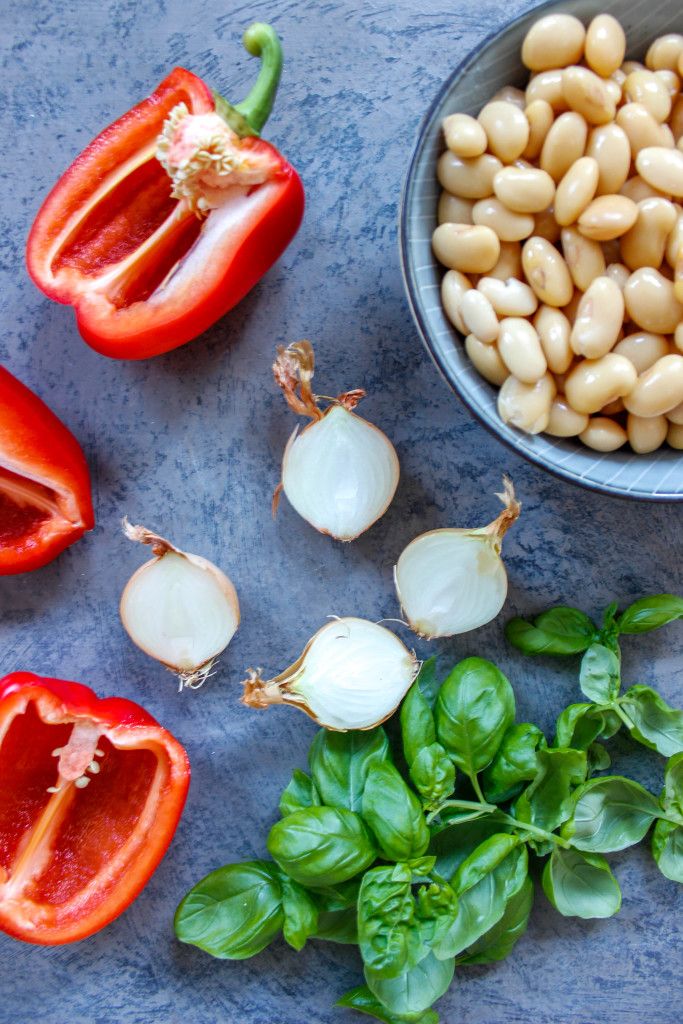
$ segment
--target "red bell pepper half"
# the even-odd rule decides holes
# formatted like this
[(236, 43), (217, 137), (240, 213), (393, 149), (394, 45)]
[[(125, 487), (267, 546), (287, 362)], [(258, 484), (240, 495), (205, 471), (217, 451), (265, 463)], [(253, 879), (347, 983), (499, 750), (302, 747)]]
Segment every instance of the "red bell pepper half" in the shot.
[(0, 575), (15, 574), (35, 569), (47, 563), (94, 526), (89, 472), (84, 455), (77, 440), (51, 410), (31, 391), (4, 368), (0, 367)]
[(18, 939), (42, 945), (64, 944), (87, 937), (119, 915), (139, 893), (161, 860), (173, 836), (184, 804), (191, 775), (185, 749), (140, 706), (123, 698), (99, 699), (91, 689), (78, 683), (42, 678), (27, 672), (17, 672), (0, 679), (0, 929)]
[(257, 137), (271, 110), (282, 67), (282, 50), (273, 28), (257, 22), (248, 29), (243, 41), (249, 53), (261, 57), (260, 75), (246, 100), (233, 107), (190, 72), (177, 67), (149, 96), (100, 134), (80, 155), (52, 189), (35, 219), (27, 244), (27, 266), (33, 281), (51, 299), (74, 306), (80, 334), (96, 351), (115, 358), (143, 358), (165, 352), (195, 338), (231, 309), (278, 259), (298, 230), (304, 209), (304, 190), (295, 170), (274, 147)]

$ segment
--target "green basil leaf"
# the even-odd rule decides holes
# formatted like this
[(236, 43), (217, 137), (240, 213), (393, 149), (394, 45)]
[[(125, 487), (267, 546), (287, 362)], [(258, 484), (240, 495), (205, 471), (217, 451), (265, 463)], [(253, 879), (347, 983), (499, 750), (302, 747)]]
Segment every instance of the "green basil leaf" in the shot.
[(423, 1013), (399, 1016), (391, 1012), (371, 991), (368, 986), (360, 986), (353, 989), (340, 998), (334, 1005), (342, 1007), (351, 1008), (374, 1017), (386, 1024), (404, 1024), (408, 1021), (412, 1024), (439, 1024), (439, 1015), (432, 1010), (427, 1010)]
[(683, 827), (672, 822), (664, 820), (658, 820), (653, 833), (652, 847), (653, 855), (659, 869), (665, 877), (679, 883), (683, 882)]
[(343, 944), (358, 944), (357, 911), (355, 906), (335, 911), (319, 913), (318, 918), (317, 931), (310, 937)]
[(433, 946), (435, 955), (441, 959), (457, 955), (470, 946), (497, 923), (503, 915), (508, 900), (523, 884), (527, 873), (528, 859), (526, 846), (520, 842), (518, 837), (500, 833), (485, 841), (460, 865), (450, 884), (458, 897), (458, 911), (455, 919), (442, 939)]
[(288, 944), (299, 952), (304, 946), (307, 938), (315, 934), (318, 927), (318, 908), (311, 894), (303, 887), (282, 873), (280, 880), (282, 893), (282, 908), (284, 916), (283, 929), (283, 935)]
[(376, 975), (371, 968), (365, 966), (365, 977), (369, 988), (389, 1011), (404, 1017), (409, 1014), (424, 1014), (438, 998), (446, 992), (453, 978), (455, 966), (454, 958), (439, 960), (430, 952), (420, 963), (405, 973), (395, 978), (383, 978)]
[(675, 620), (683, 617), (683, 599), (675, 595), (662, 594), (640, 599), (633, 604), (615, 621), (620, 633), (631, 634), (638, 634), (648, 632)]
[(500, 820), (495, 812), (474, 820), (463, 822), (457, 821), (447, 821), (437, 828), (433, 827), (429, 850), (436, 858), (435, 869), (441, 877), (451, 878), (459, 866), (475, 849), (492, 836), (511, 831), (512, 825)]
[(292, 779), (281, 796), (279, 807), (283, 816), (307, 807), (321, 805), (322, 801), (313, 780), (298, 768), (294, 770)]
[(516, 819), (547, 831), (552, 832), (571, 816), (574, 806), (572, 794), (574, 788), (586, 780), (587, 766), (587, 757), (584, 751), (562, 748), (552, 748), (537, 751), (538, 770), (535, 778), (515, 802), (513, 812)]
[(498, 922), (494, 925), (462, 953), (457, 958), (457, 964), (466, 965), (488, 963), (502, 960), (508, 956), (516, 943), (526, 931), (534, 897), (534, 888), (531, 878), (527, 875), (518, 891), (508, 899), (503, 915)]
[(430, 746), (436, 742), (436, 731), (432, 712), (416, 680), (411, 687), (403, 701), (400, 712), (400, 718), (405, 759), (410, 769), (421, 750)]
[(661, 798), (662, 805), (667, 814), (679, 818), (683, 825), (683, 753), (677, 753), (668, 760), (665, 771), (665, 788)]
[(265, 862), (256, 860), (222, 867), (202, 879), (185, 897), (178, 906), (174, 921), (175, 932), (180, 941), (195, 945), (217, 958), (238, 960), (247, 958), (261, 951), (279, 933), (284, 921), (281, 889), (272, 866)]
[(579, 681), (581, 690), (590, 700), (599, 705), (608, 704), (617, 698), (621, 683), (619, 658), (613, 652), (603, 645), (594, 643), (586, 650), (581, 662)]
[(614, 632), (616, 627), (616, 616), (618, 609), (618, 601), (614, 601), (605, 610), (603, 614), (603, 629), (608, 632)]
[(593, 641), (596, 631), (594, 624), (584, 613), (576, 609), (561, 606), (549, 610), (536, 618), (532, 624), (518, 617), (512, 619), (506, 626), (506, 636), (511, 643), (527, 655), (566, 655), (579, 653), (587, 649)]
[(546, 895), (555, 908), (564, 916), (575, 916), (585, 919), (606, 918), (617, 913), (621, 905), (621, 894), (618, 883), (611, 872), (608, 863), (601, 854), (561, 848), (555, 845), (543, 872), (542, 883)]
[(620, 850), (639, 842), (645, 835), (655, 819), (661, 815), (661, 808), (655, 797), (634, 781), (618, 776), (607, 776), (589, 780), (577, 789), (574, 794), (575, 805), (572, 817), (563, 825), (562, 834), (577, 849), (590, 852), (611, 852)]
[(364, 788), (370, 766), (389, 759), (389, 744), (385, 731), (380, 727), (365, 731), (334, 732), (322, 728), (315, 736), (309, 751), (309, 763), (314, 781), (325, 805), (343, 808), (360, 813)]
[(514, 723), (515, 703), (511, 684), (495, 665), (481, 658), (470, 657), (456, 665), (442, 686), (437, 701), (435, 712), (438, 739), (450, 755), (457, 766), (471, 778), (491, 762), (507, 729)]
[(333, 886), (349, 879), (368, 868), (377, 855), (377, 849), (372, 836), (360, 816), (346, 809), (323, 806), (302, 809), (278, 821), (271, 829), (267, 843), (269, 853), (285, 873), (302, 885), (313, 887)]
[(427, 806), (435, 807), (451, 795), (455, 787), (455, 766), (440, 743), (435, 743), (422, 748), (417, 754), (410, 768), (410, 778)]
[(631, 734), (637, 741), (667, 757), (683, 751), (683, 711), (671, 708), (654, 689), (643, 685), (634, 685), (623, 695), (622, 706), (634, 723)]
[(367, 776), (362, 804), (362, 816), (373, 832), (379, 844), (382, 856), (387, 860), (403, 861), (422, 856), (428, 848), (430, 836), (419, 799), (409, 788), (395, 767), (388, 762), (380, 762), (371, 766)]
[(437, 681), (436, 674), (436, 656), (424, 661), (419, 672), (416, 682), (430, 709), (433, 711), (441, 684)]
[(585, 750), (603, 733), (605, 722), (604, 714), (592, 703), (578, 703), (569, 706), (561, 713), (557, 721), (555, 739), (552, 746)]
[(357, 877), (334, 886), (322, 887), (316, 887), (312, 894), (320, 912), (330, 912), (356, 907), (361, 880)]
[(501, 744), (490, 765), (484, 770), (482, 778), (484, 794), (488, 802), (499, 803), (512, 799), (521, 791), (524, 782), (534, 778), (538, 770), (536, 750), (547, 745), (543, 733), (535, 725), (528, 723), (519, 723), (510, 727), (504, 735)]
[(595, 772), (608, 770), (611, 765), (611, 757), (605, 748), (600, 743), (591, 743), (586, 750), (587, 762), (587, 778), (590, 778)]
[(417, 964), (428, 954), (430, 945), (444, 934), (457, 911), (457, 898), (448, 883), (434, 883), (421, 889), (417, 903), (413, 895), (411, 870), (403, 871), (403, 864), (393, 868), (378, 867), (366, 872), (361, 887), (358, 904), (358, 941), (364, 962), (377, 977), (397, 977)]

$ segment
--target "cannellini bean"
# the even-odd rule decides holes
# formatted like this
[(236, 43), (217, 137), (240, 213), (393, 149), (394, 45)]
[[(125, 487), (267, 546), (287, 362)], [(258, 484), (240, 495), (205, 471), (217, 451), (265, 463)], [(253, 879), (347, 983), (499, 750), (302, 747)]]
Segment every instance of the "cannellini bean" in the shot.
[(574, 223), (595, 195), (599, 176), (599, 169), (597, 161), (589, 156), (578, 158), (567, 171), (557, 186), (554, 203), (555, 220), (562, 226), (567, 226)]
[(619, 22), (612, 15), (602, 13), (593, 18), (588, 27), (585, 42), (585, 58), (589, 67), (600, 76), (605, 78), (617, 70), (623, 62), (626, 48), (626, 37), (623, 29)]
[(597, 161), (599, 173), (596, 195), (616, 193), (628, 178), (631, 161), (631, 149), (628, 137), (623, 129), (613, 122), (608, 124), (594, 127), (589, 134), (585, 155), (592, 157)]
[(642, 149), (655, 146), (667, 146), (666, 137), (662, 127), (645, 107), (638, 103), (628, 103), (618, 109), (616, 116), (616, 124), (623, 129), (629, 140), (632, 155), (634, 159)]
[(500, 242), (493, 229), (483, 226), (445, 223), (436, 228), (432, 236), (432, 248), (437, 259), (445, 266), (466, 273), (486, 273), (494, 268), (500, 253)]
[(495, 386), (500, 386), (509, 377), (509, 372), (499, 355), (496, 344), (489, 344), (482, 342), (472, 334), (468, 334), (465, 340), (465, 349), (468, 356), (480, 376)]
[(643, 267), (659, 267), (663, 261), (668, 237), (676, 221), (676, 209), (670, 201), (662, 198), (655, 197), (643, 200), (638, 203), (638, 216), (634, 226), (622, 236), (620, 242), (620, 251), (623, 262), (633, 271)]
[(637, 204), (627, 197), (619, 195), (604, 195), (596, 198), (588, 205), (579, 218), (578, 223), (578, 230), (587, 237), (600, 241), (605, 241), (619, 237), (631, 228), (637, 219), (638, 211)]
[(676, 70), (679, 58), (683, 51), (683, 35), (672, 33), (657, 38), (648, 49), (645, 60), (646, 66), (652, 70), (667, 69)]
[(531, 160), (536, 159), (539, 155), (548, 132), (554, 120), (555, 115), (553, 109), (547, 101), (542, 99), (536, 99), (525, 108), (525, 112), (530, 131), (527, 145), (522, 155), (526, 159)]
[(558, 68), (577, 63), (583, 55), (586, 32), (584, 25), (578, 18), (568, 14), (550, 14), (537, 20), (528, 31), (523, 41), (521, 55), (522, 61), (527, 68), (536, 71)]
[(628, 358), (633, 364), (638, 374), (642, 374), (647, 370), (658, 360), (670, 352), (667, 339), (664, 335), (643, 331), (627, 334), (615, 346), (613, 351)]
[(570, 344), (575, 353), (591, 359), (597, 359), (609, 352), (616, 343), (622, 327), (624, 315), (624, 301), (622, 292), (617, 284), (610, 278), (603, 276), (597, 278), (592, 282), (580, 301), (570, 336)]
[(465, 198), (479, 199), (484, 198), (493, 192), (493, 178), (502, 167), (501, 161), (491, 154), (486, 153), (474, 158), (462, 158), (447, 149), (439, 159), (437, 166), (437, 177), (442, 187), (448, 191)]
[(479, 113), (478, 120), (488, 136), (488, 149), (505, 163), (510, 163), (522, 155), (528, 142), (530, 130), (526, 115), (513, 103), (502, 101), (494, 101), (486, 104)]
[(666, 69), (661, 69), (654, 72), (657, 77), (663, 84), (671, 100), (673, 110), (673, 104), (679, 95), (681, 86), (681, 81), (678, 75), (675, 71)]
[(553, 200), (555, 189), (555, 184), (551, 176), (541, 169), (508, 166), (497, 171), (493, 178), (493, 190), (498, 198), (511, 210), (521, 213), (536, 213), (547, 208)]
[(667, 240), (665, 256), (670, 267), (674, 269), (680, 252), (683, 245), (683, 208), (677, 204), (673, 204), (677, 214), (677, 218)]
[(476, 157), (486, 152), (488, 142), (485, 129), (476, 119), (466, 114), (455, 113), (446, 117), (442, 122), (442, 128), (447, 148), (460, 157), (469, 158)]
[(549, 368), (553, 374), (560, 375), (566, 373), (573, 361), (574, 353), (570, 344), (571, 325), (569, 320), (561, 310), (547, 305), (542, 305), (538, 310), (533, 322), (538, 335)]
[(638, 203), (646, 199), (653, 198), (661, 198), (670, 199), (671, 197), (654, 188), (638, 175), (633, 175), (623, 184), (619, 190), (619, 194), (625, 196), (634, 202)]
[(498, 319), (492, 305), (483, 293), (475, 289), (470, 289), (463, 297), (460, 310), (462, 319), (468, 331), (473, 334), (481, 341), (485, 343), (492, 343), (498, 338), (500, 327)]
[(552, 375), (546, 373), (541, 379), (532, 384), (527, 384), (510, 375), (504, 382), (499, 391), (497, 404), (498, 412), (503, 422), (531, 434), (537, 434), (546, 429), (549, 420), (551, 403), (556, 393), (556, 386)]
[(441, 298), (444, 309), (448, 318), (458, 331), (464, 335), (467, 331), (461, 315), (461, 307), (464, 296), (472, 287), (471, 281), (463, 274), (456, 270), (448, 270), (443, 279), (441, 287)]
[(522, 266), (527, 280), (542, 303), (553, 306), (565, 306), (571, 299), (573, 292), (573, 283), (567, 265), (558, 250), (546, 240), (533, 235), (522, 247)]
[(515, 278), (510, 278), (504, 281), (489, 276), (481, 277), (477, 284), (477, 289), (483, 293), (491, 304), (498, 317), (517, 317), (530, 316), (535, 312), (538, 305), (538, 299), (532, 288), (527, 284)]
[(507, 317), (500, 322), (500, 331), (497, 342), (499, 354), (510, 372), (522, 383), (532, 384), (542, 378), (547, 370), (547, 364), (538, 335), (534, 327), (527, 319), (516, 317)]
[(659, 448), (666, 440), (669, 424), (664, 415), (645, 418), (628, 413), (626, 428), (629, 444), (636, 453), (643, 454), (649, 453)]
[(588, 426), (579, 435), (580, 440), (589, 448), (605, 453), (614, 451), (623, 446), (628, 440), (627, 433), (616, 421), (606, 417), (594, 417), (589, 420)]
[(638, 376), (634, 366), (627, 358), (610, 352), (598, 359), (581, 361), (568, 375), (565, 382), (565, 394), (568, 402), (576, 411), (591, 414), (598, 412), (611, 402), (630, 393), (635, 386)]
[(579, 289), (575, 289), (569, 303), (565, 304), (563, 308), (563, 312), (570, 322), (570, 324), (573, 324), (577, 314), (579, 304), (583, 294)]
[(552, 436), (563, 437), (570, 437), (579, 435), (588, 427), (589, 417), (585, 414), (579, 413), (571, 407), (565, 398), (559, 395), (553, 399), (550, 409), (549, 420), (544, 431)]
[[(574, 227), (565, 227), (561, 232), (562, 249), (565, 260), (576, 288), (583, 292), (588, 288), (592, 281), (599, 277), (604, 276), (606, 272), (605, 258), (600, 243), (584, 236)], [(625, 267), (626, 277), (628, 277), (628, 271)]]
[(557, 183), (577, 160), (584, 154), (588, 133), (588, 127), (585, 120), (579, 112), (571, 111), (559, 115), (551, 126), (547, 134), (541, 151), (539, 163), (542, 170), (546, 171), (553, 179)]
[(534, 217), (530, 214), (523, 214), (510, 210), (497, 197), (491, 196), (476, 203), (472, 210), (473, 223), (487, 226), (494, 230), (501, 241), (518, 241), (526, 238), (534, 232)]
[(472, 217), (472, 209), (474, 205), (474, 200), (465, 199), (443, 190), (440, 196), (437, 212), (437, 220), (439, 224), (446, 223), (455, 223), (470, 224), (474, 223)]
[(646, 267), (632, 272), (624, 288), (624, 295), (626, 310), (630, 319), (644, 330), (662, 334), (670, 334), (674, 332), (678, 324), (683, 318), (683, 307), (676, 297), (674, 284), (654, 268)]
[(659, 359), (643, 374), (639, 376), (632, 390), (624, 399), (625, 408), (636, 416), (647, 417), (662, 415), (679, 405), (683, 399), (683, 355), (678, 354), (674, 355), (669, 354)]
[(564, 69), (562, 80), (562, 87), (563, 95), (569, 107), (582, 115), (586, 121), (592, 124), (604, 124), (614, 119), (616, 112), (616, 104), (600, 76), (587, 68), (575, 65)]
[(605, 270), (605, 275), (609, 277), (616, 282), (622, 291), (623, 290), (630, 275), (630, 271), (624, 264), (617, 262), (613, 262), (608, 264)]
[(636, 157), (635, 161), (638, 172), (644, 180), (658, 190), (677, 197), (683, 197), (683, 153), (678, 149), (670, 149), (658, 146), (643, 148)]
[(625, 95), (628, 101), (641, 103), (660, 124), (667, 119), (671, 111), (671, 98), (662, 80), (649, 70), (636, 70), (627, 76), (623, 89)]
[(557, 115), (569, 109), (564, 96), (562, 84), (563, 78), (563, 71), (559, 68), (551, 68), (532, 75), (526, 90), (526, 99), (527, 105), (538, 99), (545, 100)]
[(525, 91), (514, 86), (508, 85), (498, 90), (491, 98), (489, 102), (495, 102), (502, 101), (513, 104), (523, 111), (526, 105)]
[(557, 222), (554, 215), (554, 207), (552, 206), (534, 215), (534, 228), (532, 234), (539, 236), (554, 244), (556, 242), (560, 240), (562, 230), (560, 226)]
[(666, 440), (668, 445), (673, 448), (679, 450), (683, 449), (683, 425), (679, 425), (675, 423), (670, 423), (667, 434)]
[(620, 69), (624, 74), (626, 76), (636, 70), (644, 70), (645, 66), (643, 63), (635, 60), (625, 60), (622, 64)]
[(669, 422), (679, 425), (683, 425), (683, 401), (680, 404), (667, 412), (666, 417)]
[(520, 242), (501, 242), (499, 259), (493, 269), (489, 271), (487, 276), (499, 279), (505, 281), (511, 278), (522, 278), (521, 248)]
[(672, 113), (669, 122), (669, 126), (673, 135), (674, 140), (677, 144), (683, 136), (683, 97), (679, 96), (673, 103)]

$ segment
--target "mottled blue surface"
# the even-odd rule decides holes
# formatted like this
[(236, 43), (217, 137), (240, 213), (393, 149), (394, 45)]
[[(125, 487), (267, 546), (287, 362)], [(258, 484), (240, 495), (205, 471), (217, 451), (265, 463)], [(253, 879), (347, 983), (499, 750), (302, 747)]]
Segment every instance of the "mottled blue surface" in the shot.
[[(263, 855), (280, 794), (295, 765), (304, 766), (314, 724), (293, 709), (250, 710), (237, 701), (245, 668), (258, 664), (273, 674), (291, 663), (327, 614), (396, 617), (391, 568), (404, 545), (420, 531), (444, 525), (483, 525), (496, 514), (501, 472), (511, 474), (525, 509), (504, 543), (511, 590), (503, 618), (470, 636), (416, 647), (419, 656), (441, 653), (446, 663), (474, 653), (495, 659), (515, 684), (520, 716), (549, 729), (560, 707), (579, 699), (575, 665), (523, 660), (505, 642), (501, 624), (511, 613), (532, 614), (552, 603), (576, 604), (597, 615), (608, 602), (663, 591), (681, 592), (681, 506), (629, 503), (564, 484), (519, 459), (475, 422), (448, 389), (420, 346), (402, 290), (397, 245), (397, 213), (402, 177), (422, 115), (450, 69), (489, 33), (532, 5), (523, 1), (365, 3), (278, 0), (228, 7), (213, 0), (0, 1), (3, 28), (0, 94), (3, 146), (0, 205), (0, 361), (41, 395), (82, 441), (93, 473), (97, 528), (42, 571), (0, 581), (2, 671), (24, 669), (83, 681), (102, 695), (119, 694), (140, 701), (185, 744), (194, 772), (185, 813), (168, 854), (142, 894), (119, 919), (89, 940), (62, 948), (32, 947), (0, 935), (0, 1021), (53, 1024), (340, 1024), (363, 1019), (331, 1005), (362, 978), (354, 948), (312, 942), (298, 955), (279, 940), (252, 961), (220, 962), (174, 940), (171, 917), (180, 898), (204, 874), (229, 860)], [(71, 309), (51, 303), (31, 284), (22, 255), (31, 220), (58, 174), (99, 130), (156, 86), (174, 64), (183, 64), (238, 101), (247, 93), (255, 71), (239, 40), (253, 19), (271, 20), (283, 40), (287, 60), (276, 107), (265, 133), (300, 169), (309, 203), (300, 233), (277, 265), (236, 309), (198, 340), (168, 355), (139, 363), (111, 362), (80, 341)], [(438, 1007), (446, 1024), (671, 1024), (682, 1019), (681, 888), (662, 878), (644, 846), (609, 858), (625, 893), (622, 911), (610, 921), (564, 920), (539, 893), (528, 932), (507, 962), (462, 970)], [(396, 442), (403, 473), (395, 501), (383, 519), (358, 541), (344, 546), (314, 532), (283, 500), (275, 524), (269, 510), (281, 454), (295, 420), (271, 380), (274, 347), (304, 337), (317, 346), (319, 390), (329, 394), (364, 385), (370, 393), (360, 409)], [(178, 694), (172, 677), (129, 642), (118, 617), (119, 594), (143, 555), (119, 531), (123, 514), (218, 562), (236, 584), (243, 623), (205, 690)], [(655, 684), (674, 704), (683, 705), (683, 625), (624, 642), (624, 681)], [(662, 786), (661, 760), (616, 744), (639, 780), (656, 792)]]

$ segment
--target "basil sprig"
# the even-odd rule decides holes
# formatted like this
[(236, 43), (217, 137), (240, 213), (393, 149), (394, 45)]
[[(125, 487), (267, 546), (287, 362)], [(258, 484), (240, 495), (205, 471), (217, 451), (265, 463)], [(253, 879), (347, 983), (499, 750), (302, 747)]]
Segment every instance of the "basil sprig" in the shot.
[[(336, 1002), (389, 1024), (439, 1024), (431, 1004), (446, 991), (458, 966), (495, 962), (508, 956), (525, 932), (535, 896), (530, 860), (542, 860), (542, 890), (560, 915), (600, 919), (619, 912), (622, 892), (605, 855), (639, 843), (650, 833), (654, 862), (665, 877), (683, 883), (683, 714), (650, 687), (637, 683), (622, 691), (621, 636), (644, 633), (683, 617), (683, 600), (667, 594), (636, 601), (620, 615), (616, 601), (605, 610), (601, 628), (580, 610), (561, 605), (527, 622), (516, 618), (507, 627), (508, 638), (527, 655), (578, 655), (578, 685), (584, 699), (561, 710), (551, 743), (534, 723), (516, 721), (514, 690), (501, 670), (484, 658), (470, 657), (456, 665), (439, 686), (434, 658), (427, 661), (404, 700), (398, 728), (341, 733), (319, 730), (310, 746), (308, 774), (296, 767), (280, 801), (281, 818), (271, 828), (267, 843), (272, 861), (251, 861), (219, 868), (196, 885), (179, 905), (174, 923), (178, 937), (224, 959), (240, 959), (256, 954), (280, 934), (297, 951), (311, 939), (358, 945), (365, 981)], [(624, 726), (633, 740), (667, 757), (659, 798), (625, 775), (605, 775), (611, 761), (606, 744)]]

